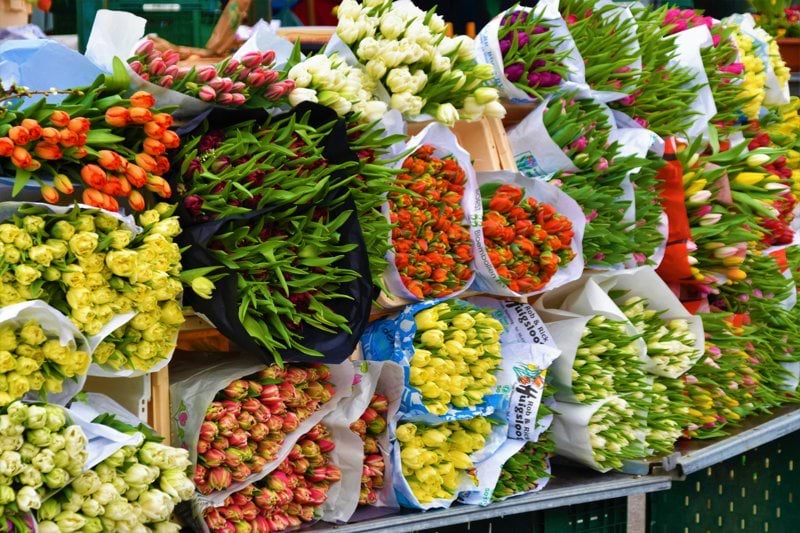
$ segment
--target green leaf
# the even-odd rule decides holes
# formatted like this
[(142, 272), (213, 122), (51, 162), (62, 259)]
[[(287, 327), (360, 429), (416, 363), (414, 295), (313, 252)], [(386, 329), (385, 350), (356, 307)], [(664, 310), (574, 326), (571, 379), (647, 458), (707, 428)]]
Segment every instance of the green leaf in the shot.
[(19, 167), (16, 172), (14, 184), (12, 191), (12, 197), (17, 196), (22, 190), (31, 178), (32, 174), (28, 171)]
[(106, 145), (120, 143), (125, 141), (125, 137), (112, 134), (110, 129), (92, 129), (87, 134), (87, 144)]
[(105, 83), (106, 87), (109, 92), (121, 92), (127, 90), (130, 85), (130, 77), (123, 61), (123, 60), (116, 56), (112, 59), (112, 75), (105, 75)]

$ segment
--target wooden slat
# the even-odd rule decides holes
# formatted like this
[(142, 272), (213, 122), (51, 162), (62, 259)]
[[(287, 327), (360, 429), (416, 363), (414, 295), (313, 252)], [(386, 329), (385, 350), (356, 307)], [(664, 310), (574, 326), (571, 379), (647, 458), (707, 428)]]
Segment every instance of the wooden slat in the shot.
[(165, 438), (164, 443), (169, 445), (171, 428), (170, 419), (169, 375), (168, 365), (157, 372), (150, 375), (151, 379), (151, 396), (148, 408), (148, 419), (149, 423), (158, 434)]

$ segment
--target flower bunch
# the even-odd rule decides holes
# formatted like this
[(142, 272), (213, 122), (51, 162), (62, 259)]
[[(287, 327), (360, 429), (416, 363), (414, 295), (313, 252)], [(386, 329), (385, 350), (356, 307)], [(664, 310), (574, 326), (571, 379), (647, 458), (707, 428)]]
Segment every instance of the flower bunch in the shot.
[(37, 321), (31, 320), (18, 327), (8, 324), (0, 326), (0, 402), (0, 406), (4, 406), (15, 400), (20, 399), (29, 391), (38, 391), (43, 389), (49, 393), (61, 392), (64, 380), (86, 374), (92, 359), (87, 352), (77, 349), (73, 343), (62, 345), (58, 335), (48, 334)]
[(568, 75), (568, 70), (563, 61), (568, 53), (556, 51), (565, 38), (554, 36), (554, 23), (546, 19), (543, 13), (537, 13), (533, 11), (514, 10), (505, 13), (501, 20), (497, 36), (503, 60), (504, 72), (505, 77), (518, 88), (530, 95), (541, 99), (557, 90)]
[(390, 94), (389, 106), (410, 118), (425, 113), (450, 126), (458, 119), (475, 120), (485, 116), (502, 118), (505, 114), (497, 89), (487, 84), (494, 75), (491, 66), (474, 62), (473, 40), (465, 36), (446, 37), (444, 19), (432, 12), (425, 13), (411, 3), (395, 4), (390, 0), (370, 0), (361, 5), (354, 0), (345, 0), (338, 6), (336, 35), (349, 46), (374, 82), (382, 84)]
[(646, 384), (635, 342), (639, 338), (629, 333), (626, 321), (613, 320), (601, 315), (596, 315), (587, 322), (581, 333), (581, 340), (574, 359), (571, 376), (572, 380), (571, 395), (577, 402), (588, 404), (610, 397), (617, 393), (630, 393), (636, 395), (647, 388), (640, 387)]
[(361, 486), (359, 500), (359, 505), (373, 505), (378, 499), (377, 491), (384, 488), (386, 471), (383, 456), (379, 447), (379, 438), (387, 429), (387, 421), (388, 403), (387, 398), (382, 395), (375, 393), (371, 399), (368, 407), (358, 420), (351, 425), (350, 429), (359, 435), (363, 441), (365, 458), (362, 470)]
[(643, 445), (636, 436), (643, 429), (640, 419), (626, 401), (617, 397), (610, 397), (592, 414), (588, 425), (589, 437), (593, 459), (603, 470), (610, 469), (622, 469), (624, 460), (640, 459), (646, 456)]
[[(138, 91), (126, 99), (110, 92), (102, 85), (96, 84), (89, 89), (78, 91), (59, 104), (48, 104), (44, 101), (23, 110), (7, 112), (0, 119), (0, 168), (15, 177), (14, 195), (32, 178), (39, 182), (43, 199), (50, 203), (59, 203), (62, 194), (68, 196), (76, 193), (74, 182), (83, 184), (82, 203), (115, 211), (119, 210), (118, 199), (125, 198), (132, 209), (140, 212), (146, 206), (142, 191), (150, 191), (163, 198), (171, 197), (171, 188), (162, 177), (171, 167), (165, 152), (180, 145), (180, 138), (171, 128), (173, 120), (169, 114), (157, 112), (154, 97), (146, 91)], [(80, 105), (77, 117), (74, 110)], [(51, 185), (42, 180), (53, 180)]]
[(244, 481), (253, 473), (261, 472), (268, 463), (274, 460), (287, 435), (293, 432), (323, 404), (330, 400), (334, 386), (328, 381), (329, 371), (326, 365), (292, 365), (282, 369), (273, 364), (254, 375), (233, 381), (224, 389), (218, 392), (214, 401), (207, 407), (204, 421), (201, 426), (197, 446), (198, 461), (194, 473), (194, 480), (198, 490), (204, 494), (226, 489), (234, 483)]
[(206, 525), (213, 533), (233, 533), (239, 531), (269, 531), (276, 532), (298, 527), (304, 523), (316, 521), (321, 506), (326, 502), (330, 486), (341, 479), (341, 470), (331, 462), (330, 455), (335, 445), (327, 428), (322, 424), (317, 424), (295, 445), (287, 458), (267, 477), (227, 497), (223, 506), (208, 509), (203, 517)]
[(271, 51), (261, 52), (255, 51), (247, 53), (239, 60), (229, 57), (216, 64), (199, 67), (179, 67), (180, 54), (173, 50), (160, 51), (155, 48), (153, 41), (147, 39), (138, 46), (133, 56), (128, 59), (129, 68), (146, 81), (219, 105), (235, 107), (271, 107), (294, 89), (295, 85), (292, 80), (278, 81), (281, 76), (279, 72), (271, 68), (275, 60), (275, 53)]
[(631, 16), (625, 16), (625, 10), (612, 4), (596, 8), (594, 0), (566, 0), (561, 2), (559, 8), (577, 48), (585, 64), (585, 79), (590, 88), (600, 91), (612, 91), (630, 93), (635, 88), (640, 72), (630, 66), (638, 60), (636, 22)]
[(16, 401), (4, 408), (0, 419), (0, 506), (12, 511), (24, 513), (40, 508), (45, 496), (67, 485), (70, 479), (80, 475), (88, 455), (86, 448), (87, 440), (81, 428), (68, 420), (63, 407), (47, 404), (26, 404)]
[(180, 532), (180, 526), (170, 521), (175, 505), (183, 501), (189, 500), (194, 493), (194, 485), (185, 473), (190, 465), (188, 451), (164, 445), (147, 439), (141, 446), (125, 446), (94, 467), (81, 474), (62, 490), (42, 504), (37, 513), (39, 531), (43, 533), (55, 533), (61, 531), (112, 531), (135, 530), (144, 526), (149, 530), (168, 532)]
[(515, 293), (528, 293), (538, 291), (545, 287), (560, 268), (564, 268), (575, 256), (571, 247), (573, 236), (572, 223), (565, 215), (558, 213), (552, 205), (538, 202), (532, 197), (525, 197), (525, 190), (514, 185), (494, 183), (480, 186), (483, 205), (483, 234), (490, 261), (503, 282)]
[(676, 65), (672, 60), (677, 54), (677, 46), (675, 37), (670, 35), (672, 27), (663, 23), (665, 14), (669, 12), (666, 6), (657, 10), (643, 9), (635, 11), (637, 18), (637, 32), (642, 58), (642, 72), (637, 81), (636, 89), (627, 96), (608, 105), (627, 114), (642, 126), (664, 137), (687, 131), (696, 112), (689, 107), (695, 98), (700, 85), (694, 82), (695, 76), (688, 67)]
[(791, 75), (791, 70), (787, 67), (780, 54), (780, 50), (777, 42), (771, 34), (766, 35), (768, 42), (768, 54), (771, 67), (780, 85), (782, 86), (789, 82)]
[(253, 221), (234, 220), (225, 224), (209, 243), (212, 256), (234, 276), (238, 287), (238, 315), (244, 327), (256, 342), (264, 348), (280, 363), (282, 350), (291, 349), (310, 356), (322, 357), (321, 353), (305, 342), (304, 332), (310, 328), (334, 334), (340, 332), (352, 333), (347, 318), (330, 306), (338, 300), (353, 299), (341, 289), (361, 277), (358, 271), (340, 265), (345, 255), (358, 249), (357, 242), (348, 242), (341, 229), (352, 217), (352, 211), (332, 210), (325, 207), (308, 207), (287, 211), (271, 211)]
[(745, 65), (739, 61), (739, 55), (734, 38), (736, 27), (732, 26), (725, 27), (718, 23), (712, 27), (711, 31), (715, 44), (700, 50), (710, 87), (717, 109), (717, 113), (712, 120), (724, 135), (740, 129), (737, 125), (740, 114), (757, 95), (745, 90), (742, 84), (745, 76)]
[(324, 141), (331, 132), (332, 124), (326, 127), (316, 128), (308, 124), (309, 114), (299, 116), (293, 115), (259, 124), (252, 122), (246, 122), (224, 130), (212, 130), (187, 142), (178, 156), (183, 161), (179, 179), (183, 206), (193, 222), (203, 222), (245, 213), (268, 206), (320, 204), (331, 192), (347, 188), (355, 179), (349, 174), (357, 168), (357, 162), (331, 163), (323, 156)]
[(491, 310), (477, 308), (460, 301), (440, 303), (417, 313), (414, 318), (417, 328), (414, 340), (414, 353), (410, 361), (409, 383), (420, 391), (424, 403), (430, 412), (437, 415), (442, 415), (452, 408), (464, 408), (481, 404), (496, 384), (495, 372), (501, 363), (499, 339), (504, 327), (493, 315)]
[(676, 442), (683, 434), (684, 429), (688, 426), (689, 401), (685, 392), (685, 384), (681, 378), (674, 379), (657, 376), (654, 380), (645, 430), (645, 439), (648, 450), (657, 455), (666, 455), (672, 453)]
[(304, 101), (318, 102), (335, 110), (339, 116), (344, 116), (351, 112), (355, 113), (360, 121), (373, 122), (381, 119), (388, 109), (387, 103), (372, 97), (378, 82), (366, 74), (362, 68), (350, 66), (336, 54), (329, 55), (317, 54), (297, 63), (288, 70), (287, 78), (295, 83), (295, 87), (288, 95), (289, 103), (294, 106)]
[(94, 362), (117, 369), (125, 367), (146, 370), (170, 355), (174, 347), (173, 338), (184, 318), (177, 299), (183, 289), (180, 280), (180, 251), (172, 240), (181, 230), (177, 217), (170, 217), (171, 207), (160, 203), (157, 209), (142, 212), (138, 219), (145, 231), (136, 235), (117, 218), (106, 212), (76, 208), (64, 214), (53, 213), (41, 206), (28, 205), (21, 207), (11, 220), (0, 225), (0, 238), (3, 254), (0, 265), (6, 272), (0, 282), (0, 300), (6, 304), (42, 298), (61, 311), (87, 336), (95, 336), (118, 314), (136, 312), (135, 317), (98, 346), (93, 354)]
[(665, 312), (651, 309), (647, 299), (637, 296), (626, 298), (619, 307), (639, 332), (647, 345), (648, 356), (660, 370), (671, 375), (689, 369), (699, 354), (695, 347), (696, 338), (689, 328), (688, 322), (684, 319), (677, 319), (667, 320), (661, 317)]
[(592, 99), (574, 99), (568, 96), (561, 96), (553, 99), (547, 103), (543, 116), (543, 122), (548, 134), (555, 144), (559, 146), (576, 167), (583, 169), (593, 168), (597, 170), (607, 169), (609, 165), (609, 158), (605, 157), (610, 127), (609, 120), (603, 109)]
[(746, 35), (737, 27), (733, 37), (740, 54), (740, 60), (744, 68), (744, 77), (742, 81), (742, 90), (747, 97), (747, 102), (741, 112), (750, 120), (757, 119), (763, 102), (766, 96), (765, 88), (767, 82), (766, 67), (754, 49), (754, 43), (752, 38)]
[(658, 173), (664, 164), (663, 159), (649, 152), (647, 158), (642, 161), (642, 165), (638, 171), (629, 175), (634, 191), (634, 208), (635, 224), (630, 228), (629, 235), (632, 242), (633, 258), (637, 265), (652, 263), (652, 257), (658, 248), (664, 244), (664, 236), (658, 227), (662, 224), (662, 216), (664, 210), (661, 204), (661, 193), (663, 186), (663, 181), (659, 179)]
[(521, 450), (515, 454), (504, 464), (492, 495), (493, 500), (499, 500), (517, 494), (533, 491), (537, 489), (541, 480), (552, 477), (549, 465), (549, 458), (555, 454), (555, 443), (550, 439), (547, 431), (542, 433), (536, 442), (527, 442)]
[(396, 225), (392, 231), (392, 242), (395, 252), (395, 263), (405, 288), (418, 299), (443, 297), (459, 291), (466, 287), (475, 274), (469, 263), (473, 260), (472, 244), (462, 205), (466, 180), (465, 171), (452, 156), (440, 158), (434, 156), (435, 147), (424, 144), (403, 162), (403, 173), (398, 176), (395, 186), (408, 192), (394, 191), (388, 195), (391, 223)]
[(455, 498), (461, 478), (472, 470), (474, 465), (469, 455), (484, 448), (486, 441), (492, 430), (492, 422), (484, 417), (478, 417), (468, 420), (455, 421), (433, 426), (420, 423), (404, 423), (397, 427), (396, 435), (400, 449), (400, 457), (402, 473), (411, 491), (421, 504), (429, 503), (435, 499), (446, 499), (451, 500)]
[(714, 25), (712, 16), (702, 16), (701, 13), (692, 9), (682, 9), (675, 7), (664, 10), (663, 16), (663, 25), (669, 29), (670, 33), (675, 34), (687, 30), (687, 29), (704, 25), (711, 29)]

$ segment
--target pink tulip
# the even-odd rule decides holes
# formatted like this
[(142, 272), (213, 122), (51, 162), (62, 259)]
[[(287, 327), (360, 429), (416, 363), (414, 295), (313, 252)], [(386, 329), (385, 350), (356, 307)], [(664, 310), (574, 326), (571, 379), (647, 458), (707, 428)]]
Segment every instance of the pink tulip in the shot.
[(213, 88), (209, 87), (208, 85), (204, 85), (200, 90), (198, 95), (201, 100), (208, 102), (212, 101), (216, 99), (216, 93)]

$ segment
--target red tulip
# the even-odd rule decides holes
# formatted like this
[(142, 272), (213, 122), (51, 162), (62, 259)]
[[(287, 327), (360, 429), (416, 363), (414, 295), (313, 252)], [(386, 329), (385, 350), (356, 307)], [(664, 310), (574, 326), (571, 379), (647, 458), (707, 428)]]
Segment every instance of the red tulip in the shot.
[(236, 417), (241, 413), (241, 402), (234, 400), (223, 400), (221, 403), (227, 414), (230, 414)]
[(226, 519), (231, 521), (235, 521), (242, 520), (242, 511), (240, 507), (236, 505), (230, 505), (226, 506), (217, 508), (220, 515)]
[(263, 386), (259, 397), (262, 402), (266, 401), (270, 401), (277, 400), (281, 398), (279, 389), (277, 385), (273, 384), (267, 384)]
[(17, 168), (27, 169), (33, 166), (33, 161), (31, 156), (29, 152), (24, 148), (20, 146), (16, 146), (13, 150), (11, 157), (12, 162)]
[(269, 461), (268, 459), (259, 455), (255, 455), (249, 463), (251, 470), (255, 473), (259, 473), (262, 471)]
[(307, 459), (303, 458), (299, 458), (291, 462), (292, 467), (292, 471), (296, 474), (304, 474), (309, 468), (309, 463)]
[(85, 134), (90, 130), (91, 126), (91, 122), (87, 118), (83, 117), (77, 117), (70, 120), (67, 126), (69, 130), (74, 132), (77, 134)]
[(211, 442), (207, 440), (199, 439), (197, 445), (197, 453), (199, 454), (203, 454), (207, 452), (207, 451), (211, 449)]
[(15, 144), (20, 145), (25, 145), (31, 140), (29, 131), (25, 128), (21, 126), (12, 126), (8, 132), (8, 136)]
[(205, 516), (205, 520), (210, 529), (215, 530), (225, 526), (226, 520), (222, 516), (218, 508), (209, 508), (206, 512)]
[(270, 431), (270, 434), (274, 434), (280, 432), (283, 427), (283, 419), (277, 416), (272, 416), (266, 423), (266, 424)]
[(289, 482), (288, 478), (285, 473), (281, 472), (274, 472), (267, 477), (267, 486), (272, 490), (279, 492), (286, 490), (288, 488)]
[(227, 411), (218, 421), (218, 425), (221, 435), (228, 436), (234, 429), (238, 428), (238, 422), (235, 415)]
[(287, 381), (285, 381), (278, 386), (280, 398), (285, 402), (288, 403), (296, 399), (297, 397), (297, 390), (293, 384)]
[(282, 428), (285, 433), (290, 433), (294, 431), (299, 427), (300, 421), (298, 417), (295, 413), (291, 412), (287, 412), (284, 416), (282, 422)]
[(31, 141), (35, 141), (42, 137), (43, 133), (43, 129), (37, 120), (26, 118), (21, 121), (21, 126), (27, 130)]
[(246, 480), (252, 474), (252, 470), (245, 464), (241, 464), (231, 470), (231, 478), (236, 482), (242, 482)]
[(289, 382), (294, 385), (298, 385), (308, 381), (308, 375), (305, 369), (297, 366), (293, 366), (288, 368), (287, 367), (285, 379)]
[(229, 442), (227, 438), (222, 436), (218, 436), (213, 442), (212, 440), (211, 446), (213, 449), (222, 451), (227, 450), (230, 446)]
[(234, 447), (239, 448), (247, 445), (248, 439), (248, 434), (245, 430), (240, 427), (232, 431), (230, 436), (228, 438), (230, 445)]
[(277, 505), (282, 507), (294, 500), (294, 494), (293, 490), (288, 488), (281, 491), (277, 492), (278, 499), (278, 503)]
[(63, 154), (60, 148), (56, 145), (43, 141), (36, 144), (34, 148), (34, 153), (39, 159), (48, 160), (57, 160), (62, 158)]
[(207, 478), (209, 487), (213, 490), (223, 490), (230, 486), (232, 483), (231, 473), (226, 468), (220, 467), (214, 467), (209, 470)]
[(262, 381), (262, 384), (266, 385), (270, 383), (274, 383), (275, 380), (280, 380), (284, 379), (286, 371), (274, 365), (272, 365), (257, 373), (257, 379)]
[(242, 511), (242, 516), (244, 520), (253, 521), (259, 514), (259, 510), (255, 503), (248, 501), (240, 506)]
[(226, 452), (222, 450), (214, 449), (210, 449), (199, 457), (199, 458), (205, 466), (212, 467), (217, 467), (223, 464), (227, 460)]
[(14, 150), (15, 145), (13, 141), (8, 137), (0, 137), (0, 156), (7, 157), (11, 156)]
[(374, 394), (372, 400), (371, 398), (370, 407), (380, 413), (385, 413), (388, 409), (388, 401), (386, 397), (379, 394)]
[(320, 451), (325, 454), (329, 453), (334, 450), (335, 444), (332, 440), (326, 439), (321, 439), (316, 442)]
[(270, 525), (266, 517), (260, 515), (255, 517), (250, 523), (255, 533), (271, 533)]
[(219, 431), (217, 425), (210, 421), (205, 421), (201, 424), (200, 433), (200, 439), (204, 440), (211, 441), (218, 435)]

